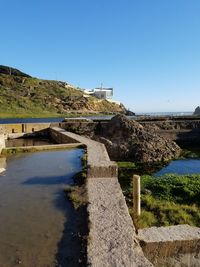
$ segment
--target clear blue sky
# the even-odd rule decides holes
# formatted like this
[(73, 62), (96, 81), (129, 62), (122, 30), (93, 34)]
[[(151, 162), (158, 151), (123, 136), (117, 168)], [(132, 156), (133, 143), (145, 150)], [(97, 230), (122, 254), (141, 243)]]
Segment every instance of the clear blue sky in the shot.
[(83, 88), (92, 88), (101, 85), (115, 88), (115, 99), (121, 101), (129, 108), (137, 112), (168, 111), (192, 111), (200, 102), (200, 0), (194, 0), (80, 0), (36, 0), (32, 1), (22, 0), (0, 0), (0, 24), (1, 28), (0, 39), (0, 64), (12, 66), (40, 78), (63, 80)]

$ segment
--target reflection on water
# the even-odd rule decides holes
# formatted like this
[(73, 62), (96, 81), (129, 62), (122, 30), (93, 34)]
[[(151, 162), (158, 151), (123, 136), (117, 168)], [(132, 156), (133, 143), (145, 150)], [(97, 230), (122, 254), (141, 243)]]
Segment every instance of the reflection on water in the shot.
[(163, 175), (168, 173), (181, 174), (179, 175), (190, 174), (200, 174), (200, 159), (186, 159), (182, 160), (177, 160), (170, 162), (171, 163), (159, 171), (154, 175), (158, 176)]
[(4, 176), (0, 176), (0, 267), (13, 267), (19, 264), (23, 267), (51, 267), (56, 266), (55, 259), (59, 242), (62, 238), (66, 217), (70, 214), (71, 204), (64, 198), (63, 189), (66, 184), (73, 183), (73, 175), (81, 170), (81, 162), (80, 158), (83, 152), (81, 149), (66, 151), (54, 151), (31, 153), (16, 155), (8, 157), (7, 162), (7, 169)]
[(53, 140), (45, 138), (38, 138), (34, 137), (36, 138), (24, 138), (10, 139), (6, 140), (6, 147), (15, 147), (30, 146), (34, 146), (49, 145), (54, 144)]

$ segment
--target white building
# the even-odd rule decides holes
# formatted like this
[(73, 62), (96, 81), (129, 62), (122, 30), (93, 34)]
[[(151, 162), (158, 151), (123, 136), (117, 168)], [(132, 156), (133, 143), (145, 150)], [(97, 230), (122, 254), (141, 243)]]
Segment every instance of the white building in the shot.
[(111, 99), (113, 96), (113, 88), (105, 88), (101, 87), (99, 88), (95, 88), (94, 91), (93, 95), (98, 98), (101, 99)]
[(94, 96), (100, 99), (106, 99), (108, 100), (112, 98), (113, 96), (113, 88), (107, 88), (99, 87), (101, 88), (96, 88), (92, 90), (84, 90), (84, 94), (85, 92), (86, 94)]

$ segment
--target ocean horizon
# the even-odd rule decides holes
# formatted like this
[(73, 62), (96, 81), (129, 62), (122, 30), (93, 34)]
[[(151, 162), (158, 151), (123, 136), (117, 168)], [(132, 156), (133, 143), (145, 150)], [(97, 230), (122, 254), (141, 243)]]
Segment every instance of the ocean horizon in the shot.
[(191, 111), (184, 111), (182, 112), (139, 112), (137, 113), (136, 111), (136, 115), (141, 115), (156, 116), (186, 116), (193, 115), (193, 112)]

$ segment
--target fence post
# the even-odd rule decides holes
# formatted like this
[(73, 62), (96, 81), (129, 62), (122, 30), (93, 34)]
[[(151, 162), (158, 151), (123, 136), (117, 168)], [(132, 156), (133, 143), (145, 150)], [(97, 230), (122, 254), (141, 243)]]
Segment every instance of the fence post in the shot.
[(138, 175), (133, 175), (133, 216), (134, 218), (138, 218), (140, 216), (141, 212), (141, 208), (140, 193), (140, 176)]

